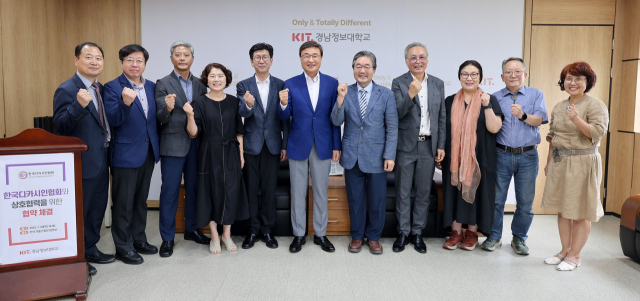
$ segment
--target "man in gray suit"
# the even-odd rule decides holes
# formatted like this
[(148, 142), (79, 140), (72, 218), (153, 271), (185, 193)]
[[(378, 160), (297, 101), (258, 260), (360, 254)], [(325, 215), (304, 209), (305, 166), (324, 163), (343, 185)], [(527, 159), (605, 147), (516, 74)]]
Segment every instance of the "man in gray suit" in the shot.
[(283, 121), (278, 118), (277, 109), (279, 101), (279, 92), (283, 89), (284, 81), (270, 75), (269, 71), (273, 61), (273, 47), (265, 43), (259, 43), (252, 46), (249, 51), (251, 63), (255, 70), (255, 75), (240, 82), (236, 85), (238, 98), (241, 100), (239, 104), (239, 113), (244, 119), (245, 134), (244, 139), (245, 164), (243, 170), (243, 175), (246, 186), (250, 213), (250, 232), (242, 244), (242, 249), (248, 249), (254, 246), (256, 240), (262, 239), (268, 248), (278, 248), (278, 242), (271, 234), (271, 228), (275, 225), (276, 213), (276, 199), (275, 195), (279, 162), (287, 159), (286, 150), (289, 131), (289, 120)]
[(157, 81), (155, 89), (155, 97), (157, 105), (157, 118), (161, 125), (160, 149), (162, 181), (160, 200), (160, 210), (159, 224), (160, 232), (163, 242), (159, 252), (161, 257), (168, 257), (172, 255), (174, 245), (175, 227), (176, 229), (175, 219), (178, 203), (179, 192), (184, 172), (185, 197), (185, 230), (184, 239), (194, 241), (200, 244), (209, 244), (210, 240), (196, 226), (196, 212), (197, 170), (198, 152), (195, 139), (191, 138), (186, 130), (187, 116), (183, 109), (185, 103), (190, 103), (208, 91), (190, 71), (194, 56), (194, 50), (190, 43), (178, 41), (171, 45), (170, 52), (174, 70), (168, 75)]
[[(425, 45), (415, 42), (408, 45), (404, 50), (405, 62), (410, 71), (392, 80), (392, 88), (397, 104), (399, 122), (398, 127), (398, 143), (396, 163), (396, 209), (399, 235), (393, 245), (393, 252), (401, 252), (408, 243), (412, 243), (415, 250), (421, 253), (426, 253), (427, 249), (422, 237), (422, 231), (426, 225), (430, 200), (431, 186), (435, 164), (441, 162), (445, 155), (444, 151), (445, 143), (445, 125), (444, 84), (442, 80), (426, 73), (428, 62), (428, 53)], [(411, 205), (411, 190), (414, 183), (416, 188), (415, 202)]]
[(352, 240), (348, 247), (349, 252), (360, 253), (365, 235), (371, 254), (382, 254), (383, 250), (379, 240), (384, 226), (387, 173), (393, 170), (397, 144), (398, 124), (397, 108), (393, 93), (387, 88), (377, 85), (372, 81), (377, 65), (375, 55), (368, 51), (360, 51), (353, 57), (352, 66), (357, 83), (349, 86), (345, 82), (338, 87), (338, 96), (331, 115), (331, 121), (336, 127), (344, 123), (344, 133), (342, 139), (343, 148), (340, 163), (345, 169), (345, 181), (349, 207)]

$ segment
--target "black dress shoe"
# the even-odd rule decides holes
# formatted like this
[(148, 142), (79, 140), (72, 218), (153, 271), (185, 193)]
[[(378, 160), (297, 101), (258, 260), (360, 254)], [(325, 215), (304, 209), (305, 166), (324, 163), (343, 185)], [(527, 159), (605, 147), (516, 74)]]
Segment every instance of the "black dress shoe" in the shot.
[(170, 241), (163, 241), (160, 248), (160, 257), (170, 257), (173, 253), (174, 241), (172, 240)]
[(322, 237), (316, 236), (314, 234), (314, 244), (319, 245), (320, 245), (323, 251), (328, 252), (333, 252), (336, 250), (335, 249), (332, 243), (328, 240), (326, 236), (320, 236)]
[(97, 269), (91, 265), (92, 264), (87, 263), (88, 267), (88, 271), (91, 276), (92, 274), (92, 276), (97, 274)]
[(395, 241), (392, 248), (393, 252), (400, 252), (404, 250), (405, 246), (409, 243), (409, 239), (405, 234), (401, 233)]
[(427, 252), (427, 248), (425, 243), (421, 235), (415, 234), (410, 237), (410, 243), (414, 245), (414, 249), (418, 252), (421, 253), (425, 253)]
[(135, 265), (140, 264), (144, 262), (143, 258), (134, 250), (124, 253), (117, 252), (115, 256), (116, 259), (121, 261), (126, 264), (130, 264)]
[(115, 256), (105, 254), (99, 251), (96, 252), (92, 254), (85, 254), (85, 258), (87, 262), (101, 264), (106, 264), (111, 263), (115, 261)]
[(142, 244), (134, 244), (135, 251), (141, 254), (149, 255), (156, 254), (158, 251), (157, 247), (154, 246), (149, 244), (150, 243), (146, 242)]
[(273, 249), (278, 248), (278, 243), (276, 239), (270, 234), (264, 234), (262, 238), (262, 239), (266, 244), (267, 247)]
[(185, 232), (184, 235), (184, 239), (193, 241), (199, 244), (203, 244), (207, 245), (210, 243), (211, 239), (203, 234), (199, 229), (198, 229), (193, 232)]
[(306, 237), (304, 236), (295, 236), (290, 246), (290, 252), (295, 253), (299, 252), (304, 244), (306, 243)]
[(252, 248), (257, 240), (259, 240), (258, 235), (259, 234), (249, 234), (244, 240), (242, 244), (242, 248), (244, 249), (248, 249)]

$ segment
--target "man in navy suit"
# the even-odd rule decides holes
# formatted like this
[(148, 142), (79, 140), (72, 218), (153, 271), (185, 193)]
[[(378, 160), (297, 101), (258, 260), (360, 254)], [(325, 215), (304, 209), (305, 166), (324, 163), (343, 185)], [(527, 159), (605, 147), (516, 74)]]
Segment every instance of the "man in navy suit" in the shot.
[[(60, 85), (53, 95), (54, 126), (61, 135), (77, 137), (83, 141), (88, 147), (88, 151), (82, 153), (82, 175), (85, 257), (88, 262), (102, 264), (115, 262), (114, 256), (104, 254), (97, 249), (96, 245), (100, 238), (100, 231), (108, 200), (109, 177), (108, 160), (108, 149), (111, 136), (109, 124), (105, 115), (103, 99), (103, 86), (96, 80), (103, 70), (103, 51), (96, 43), (86, 42), (75, 47), (75, 64), (78, 70), (72, 77)], [(93, 266), (88, 264), (89, 272), (94, 276), (97, 271)]]
[(116, 248), (116, 258), (128, 264), (140, 264), (144, 260), (139, 254), (157, 254), (157, 247), (149, 244), (145, 233), (147, 213), (147, 200), (154, 164), (159, 161), (159, 147), (156, 120), (156, 105), (154, 95), (155, 85), (152, 81), (146, 80), (142, 77), (150, 54), (141, 46), (134, 43), (120, 49), (119, 54), (123, 74), (105, 85), (104, 99), (108, 120), (113, 128), (113, 141), (111, 158), (113, 182), (112, 186), (113, 216), (112, 234)]
[(289, 159), (292, 196), (291, 205), (291, 218), (295, 237), (290, 246), (290, 251), (294, 253), (299, 252), (306, 241), (304, 237), (306, 222), (305, 200), (308, 188), (308, 178), (310, 169), (312, 179), (314, 207), (313, 205), (314, 243), (320, 245), (323, 250), (327, 252), (336, 251), (333, 245), (326, 237), (326, 231), (328, 219), (328, 205), (327, 201), (328, 178), (331, 166), (331, 160), (338, 161), (341, 149), (340, 128), (332, 125), (330, 120), (331, 112), (337, 97), (338, 80), (319, 72), (323, 54), (322, 46), (315, 41), (307, 41), (301, 45), (299, 52), (300, 60), (304, 73), (289, 79), (285, 82), (284, 89), (279, 93), (280, 101), (279, 117), (283, 120), (292, 120), (287, 148), (287, 155)]
[[(239, 113), (244, 119), (245, 134), (244, 139), (244, 154), (245, 162), (243, 173), (249, 201), (250, 221), (250, 232), (242, 244), (242, 249), (250, 249), (258, 239), (262, 239), (269, 248), (278, 248), (278, 242), (271, 234), (271, 228), (275, 225), (276, 213), (275, 191), (277, 184), (277, 177), (279, 166), (279, 161), (284, 161), (286, 157), (287, 140), (289, 133), (289, 120), (280, 120), (277, 114), (279, 98), (278, 93), (283, 89), (284, 81), (270, 75), (269, 70), (273, 60), (273, 47), (265, 43), (259, 43), (252, 46), (249, 51), (251, 63), (255, 70), (255, 75), (240, 82), (236, 85), (238, 98), (242, 101), (239, 104)], [(262, 231), (262, 237), (258, 236)]]
[(398, 117), (395, 97), (391, 90), (376, 84), (372, 81), (377, 65), (375, 55), (368, 51), (360, 51), (353, 57), (352, 66), (357, 83), (349, 86), (345, 82), (338, 87), (338, 97), (331, 116), (332, 123), (336, 126), (344, 125), (343, 148), (340, 163), (345, 169), (345, 181), (349, 207), (352, 240), (347, 248), (354, 253), (360, 252), (365, 235), (371, 254), (382, 254), (383, 250), (379, 241), (384, 226), (387, 174), (393, 170), (397, 144), (398, 126)]

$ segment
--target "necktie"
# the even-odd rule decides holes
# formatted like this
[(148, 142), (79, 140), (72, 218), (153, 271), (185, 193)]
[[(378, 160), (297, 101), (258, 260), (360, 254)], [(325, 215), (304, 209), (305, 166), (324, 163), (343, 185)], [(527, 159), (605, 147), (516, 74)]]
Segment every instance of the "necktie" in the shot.
[(362, 119), (364, 119), (364, 116), (366, 112), (367, 104), (366, 93), (368, 92), (365, 90), (360, 90), (361, 94), (359, 102), (360, 106), (360, 111)]
[(108, 133), (106, 128), (105, 125), (104, 117), (103, 102), (101, 95), (100, 90), (98, 83), (94, 81), (92, 84), (96, 92), (97, 101), (98, 105), (98, 114), (100, 118), (100, 122), (102, 126), (103, 129), (105, 142), (107, 141), (107, 137)]

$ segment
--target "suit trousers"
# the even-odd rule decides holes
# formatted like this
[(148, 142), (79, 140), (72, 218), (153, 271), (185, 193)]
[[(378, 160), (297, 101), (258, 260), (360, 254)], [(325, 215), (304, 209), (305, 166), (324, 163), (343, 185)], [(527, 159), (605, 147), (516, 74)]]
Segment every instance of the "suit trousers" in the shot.
[(105, 161), (97, 176), (91, 179), (83, 179), (83, 199), (85, 247), (85, 254), (92, 254), (98, 251), (96, 245), (100, 239), (100, 232), (106, 209), (108, 204), (109, 174), (109, 169), (106, 161), (107, 155), (107, 151), (105, 148), (104, 153)]
[(276, 198), (275, 196), (280, 157), (278, 154), (274, 155), (269, 151), (268, 146), (264, 143), (260, 153), (257, 155), (244, 154), (245, 162), (243, 170), (243, 175), (247, 191), (250, 216), (250, 234), (256, 234), (260, 232), (264, 234), (270, 234), (276, 218)]
[(174, 239), (176, 228), (176, 222), (175, 218), (179, 201), (179, 193), (183, 175), (184, 173), (185, 201), (184, 215), (185, 221), (185, 230), (188, 234), (197, 230), (196, 222), (197, 188), (198, 149), (197, 148), (196, 139), (191, 139), (189, 150), (186, 156), (182, 157), (164, 156), (161, 157), (161, 166), (162, 182), (159, 207), (159, 227), (161, 236), (163, 241), (170, 241)]
[[(396, 154), (396, 180), (395, 184), (396, 188), (396, 213), (398, 222), (397, 233), (407, 235), (414, 234), (421, 235), (423, 230), (426, 226), (430, 201), (430, 196), (435, 166), (435, 159), (432, 149), (431, 138), (424, 141), (419, 141), (414, 149), (408, 152), (398, 150)], [(415, 200), (412, 205), (411, 198), (411, 190), (413, 185), (416, 189)]]
[(294, 236), (304, 236), (307, 222), (306, 213), (306, 198), (309, 182), (309, 172), (311, 172), (313, 192), (313, 222), (315, 235), (325, 237), (328, 219), (328, 203), (327, 194), (329, 175), (331, 167), (331, 159), (321, 160), (318, 155), (315, 142), (309, 156), (306, 160), (297, 160), (289, 159), (292, 198), (291, 205), (291, 218)]
[(125, 253), (134, 250), (133, 244), (141, 244), (147, 241), (145, 232), (147, 217), (147, 201), (151, 179), (154, 167), (154, 154), (150, 142), (146, 158), (141, 167), (133, 168), (112, 168), (113, 183), (112, 187), (113, 217), (112, 234), (117, 253)]
[(387, 172), (377, 173), (365, 173), (361, 171), (357, 161), (352, 169), (345, 169), (345, 182), (349, 208), (349, 212), (351, 227), (350, 231), (352, 239), (362, 239), (366, 236), (369, 240), (376, 241), (380, 239), (384, 225), (385, 220)]

